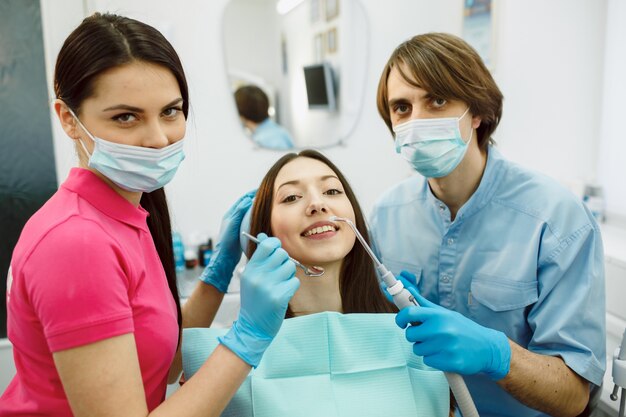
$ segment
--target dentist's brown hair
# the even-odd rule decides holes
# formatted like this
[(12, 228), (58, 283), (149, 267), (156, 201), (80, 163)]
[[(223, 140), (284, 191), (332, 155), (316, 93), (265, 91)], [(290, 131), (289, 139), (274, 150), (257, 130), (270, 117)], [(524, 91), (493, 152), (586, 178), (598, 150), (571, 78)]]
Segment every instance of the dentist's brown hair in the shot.
[(481, 123), (477, 130), (478, 144), (481, 150), (486, 150), (489, 144), (493, 142), (492, 135), (501, 120), (503, 96), (489, 71), (476, 51), (461, 38), (447, 33), (428, 33), (415, 36), (399, 45), (393, 52), (383, 70), (379, 82), (377, 96), (377, 105), (378, 111), (392, 134), (393, 134), (388, 98), (387, 82), (392, 69), (396, 68), (407, 83), (417, 88), (424, 89), (434, 97), (448, 100), (453, 99), (466, 103), (472, 116), (481, 118)]

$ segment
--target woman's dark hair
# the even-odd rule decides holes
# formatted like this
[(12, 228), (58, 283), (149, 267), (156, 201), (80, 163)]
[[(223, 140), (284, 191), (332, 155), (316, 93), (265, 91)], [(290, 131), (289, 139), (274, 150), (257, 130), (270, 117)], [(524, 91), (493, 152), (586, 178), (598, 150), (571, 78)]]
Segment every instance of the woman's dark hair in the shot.
[[(180, 59), (172, 46), (159, 31), (148, 25), (132, 19), (116, 15), (95, 13), (85, 19), (66, 39), (59, 53), (55, 67), (54, 88), (56, 96), (78, 115), (84, 100), (93, 95), (95, 82), (102, 73), (110, 69), (135, 62), (144, 62), (159, 65), (170, 70), (177, 80), (183, 100), (182, 109), (186, 119), (188, 114), (189, 104), (188, 87)], [(182, 324), (182, 317), (176, 282), (176, 275), (172, 244), (171, 226), (165, 191), (161, 188), (149, 193), (143, 193), (140, 204), (149, 214), (147, 223), (167, 278), (168, 284), (176, 305), (179, 328)]]
[[(339, 286), (343, 309), (343, 313), (389, 313), (398, 311), (395, 307), (387, 301), (380, 288), (374, 264), (363, 247), (356, 241), (353, 248), (344, 258), (339, 279)], [(310, 158), (324, 163), (337, 175), (352, 206), (355, 214), (355, 225), (369, 245), (369, 238), (364, 216), (354, 193), (346, 179), (336, 166), (322, 154), (314, 150), (304, 150), (298, 153), (289, 153), (280, 158), (270, 169), (263, 179), (256, 194), (255, 201), (252, 210), (250, 230), (251, 234), (256, 235), (261, 232), (273, 237), (271, 225), (271, 214), (275, 182), (280, 170), (288, 163), (298, 158)], [(256, 246), (251, 242), (247, 249), (247, 255), (250, 259)], [(293, 317), (290, 308), (287, 313), (287, 317)]]

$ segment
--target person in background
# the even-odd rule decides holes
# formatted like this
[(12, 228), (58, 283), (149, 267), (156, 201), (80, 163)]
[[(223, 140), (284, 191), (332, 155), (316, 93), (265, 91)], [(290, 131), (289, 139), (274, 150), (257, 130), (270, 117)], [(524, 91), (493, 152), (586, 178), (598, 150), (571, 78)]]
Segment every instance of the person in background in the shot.
[[(69, 35), (59, 53), (54, 75), (55, 110), (65, 133), (75, 142), (79, 163), (59, 189), (26, 224), (13, 253), (7, 286), (8, 336), (12, 344), (17, 373), (0, 399), (0, 416), (215, 416), (219, 415), (252, 367), (257, 365), (282, 324), (288, 302), (298, 287), (294, 266), (277, 239), (260, 234), (261, 244), (241, 277), (241, 310), (237, 321), (199, 372), (171, 397), (165, 400), (168, 373), (174, 381), (181, 367), (179, 357), (174, 357), (181, 344), (181, 311), (177, 292), (169, 214), (163, 186), (171, 180), (184, 157), (183, 147), (189, 104), (187, 84), (180, 60), (169, 42), (152, 26), (121, 16), (97, 13), (87, 18)], [(219, 297), (213, 286), (202, 294), (205, 307)], [(226, 273), (232, 262), (216, 254), (219, 273)], [(236, 219), (239, 208), (244, 212), (252, 200), (243, 198), (230, 214)], [(191, 306), (183, 314), (199, 314)]]
[(432, 33), (413, 37), (396, 48), (383, 69), (378, 88), (377, 109), (395, 139), (395, 151), (424, 177), (414, 176), (393, 187), (378, 200), (371, 217), (371, 232), (383, 262), (395, 273), (414, 280), (413, 292), (421, 307), (409, 307), (399, 312), (396, 321), (401, 327), (420, 322), (406, 329), (406, 338), (414, 344), (414, 352), (432, 367), (464, 376), (481, 416), (577, 416), (587, 407), (591, 392), (597, 392), (605, 371), (605, 296), (602, 241), (596, 220), (580, 200), (553, 180), (506, 160), (491, 140), (502, 114), (502, 94), (478, 54), (463, 40), (450, 34)]
[(278, 124), (269, 117), (269, 101), (267, 96), (260, 87), (250, 85), (239, 87), (235, 92), (235, 101), (239, 115), (244, 126), (252, 132), (252, 140), (260, 146), (265, 148), (281, 150), (292, 149), (294, 145), (293, 139), (287, 130)]

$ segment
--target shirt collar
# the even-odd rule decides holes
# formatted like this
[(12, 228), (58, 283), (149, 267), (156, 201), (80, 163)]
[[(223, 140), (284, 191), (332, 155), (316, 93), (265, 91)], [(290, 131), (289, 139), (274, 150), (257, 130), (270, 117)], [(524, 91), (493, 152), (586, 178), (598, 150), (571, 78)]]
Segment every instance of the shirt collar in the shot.
[(150, 214), (140, 206), (136, 207), (116, 192), (107, 184), (93, 172), (87, 169), (75, 167), (71, 169), (70, 173), (68, 177), (61, 187), (77, 194), (84, 199), (101, 212), (110, 217), (144, 231), (148, 231), (146, 218)]
[[(494, 147), (490, 145), (488, 148), (486, 165), (479, 186), (470, 198), (460, 209), (457, 214), (456, 218), (466, 218), (472, 215), (484, 207), (491, 199), (502, 176), (500, 172), (503, 166), (502, 161), (503, 159), (501, 153)], [(445, 204), (438, 199), (432, 192), (428, 184), (426, 179), (422, 190), (422, 194), (428, 202), (438, 209), (443, 205), (445, 208)]]

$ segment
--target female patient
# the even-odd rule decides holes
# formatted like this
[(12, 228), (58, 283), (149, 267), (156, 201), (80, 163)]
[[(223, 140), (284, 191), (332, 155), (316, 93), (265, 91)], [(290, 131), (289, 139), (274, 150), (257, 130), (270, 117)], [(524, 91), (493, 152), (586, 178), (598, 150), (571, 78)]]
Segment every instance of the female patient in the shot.
[[(353, 313), (392, 313), (397, 311), (381, 292), (373, 263), (347, 223), (329, 221), (331, 215), (351, 219), (366, 240), (368, 236), (364, 218), (355, 196), (344, 176), (326, 157), (312, 149), (285, 155), (274, 164), (260, 184), (251, 213), (250, 234), (262, 233), (279, 238), (283, 247), (291, 257), (306, 265), (322, 267), (326, 273), (320, 277), (306, 277), (299, 268), (296, 273), (301, 283), (289, 304), (284, 323), (275, 347), (261, 363), (251, 379), (244, 384), (225, 411), (226, 416), (244, 416), (267, 412), (274, 416), (291, 415), (310, 415), (381, 415), (383, 408), (385, 414), (406, 416), (425, 415), (449, 415), (448, 385), (440, 372), (434, 372), (420, 363), (411, 369), (403, 368), (405, 341), (397, 335), (392, 316), (336, 315), (315, 315), (324, 312)], [(193, 359), (216, 339), (210, 329), (188, 329), (183, 346), (185, 372), (193, 371)], [(308, 398), (311, 385), (320, 393), (317, 399)], [(256, 246), (250, 242), (247, 246), (247, 256), (251, 258)], [(352, 408), (344, 409), (342, 403), (353, 402)], [(390, 402), (402, 410), (387, 408)], [(344, 399), (339, 405), (333, 398)], [(392, 385), (394, 392), (384, 391)], [(333, 392), (328, 398), (322, 392)]]
[[(363, 214), (355, 195), (348, 182), (339, 169), (325, 156), (314, 150), (305, 150), (298, 153), (286, 154), (272, 166), (260, 184), (252, 210), (249, 233), (256, 235), (262, 232), (277, 237), (291, 257), (308, 266), (318, 266), (324, 268), (324, 276), (317, 278), (306, 277), (300, 268), (295, 272), (302, 283), (289, 303), (286, 318), (302, 316), (327, 311), (346, 313), (388, 313), (397, 312), (397, 308), (385, 298), (380, 288), (374, 264), (361, 244), (357, 242), (354, 233), (346, 223), (328, 221), (331, 216), (347, 218), (353, 222), (365, 240), (370, 243)], [(254, 251), (255, 243), (249, 242), (246, 255), (249, 259)], [(452, 405), (450, 415), (454, 413)]]
[[(346, 223), (328, 221), (332, 215), (350, 219), (369, 243), (364, 217), (355, 196), (346, 179), (332, 162), (315, 150), (304, 150), (298, 154), (290, 153), (279, 159), (268, 172), (262, 181), (256, 196), (251, 218), (250, 233), (255, 236), (261, 232), (279, 238), (285, 250), (294, 258), (306, 265), (313, 265), (323, 267), (326, 273), (320, 278), (305, 277), (299, 268), (296, 273), (302, 284), (288, 305), (287, 318), (325, 311), (334, 311), (344, 313), (389, 313), (397, 311), (396, 307), (387, 301), (380, 289), (374, 265), (362, 245), (355, 243), (357, 237)], [(255, 245), (251, 242), (246, 255), (251, 256)]]

